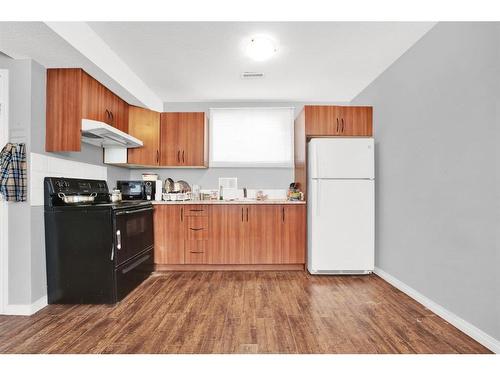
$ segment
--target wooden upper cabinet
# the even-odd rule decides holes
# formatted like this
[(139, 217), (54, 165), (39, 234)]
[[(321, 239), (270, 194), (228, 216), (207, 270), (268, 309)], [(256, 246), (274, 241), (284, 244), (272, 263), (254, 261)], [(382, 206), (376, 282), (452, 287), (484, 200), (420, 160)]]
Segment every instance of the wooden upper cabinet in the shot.
[(129, 120), (129, 107), (128, 103), (123, 100), (115, 95), (114, 98), (114, 110), (112, 113), (114, 121), (114, 125), (118, 129), (128, 134)]
[(161, 149), (160, 166), (186, 167), (206, 167), (208, 158), (206, 117), (204, 112), (170, 112), (161, 114), (161, 129), (160, 133), (161, 141)]
[(181, 157), (182, 165), (187, 166), (201, 167), (206, 166), (207, 158), (207, 148), (205, 144), (206, 140), (206, 127), (205, 112), (184, 112), (179, 114), (179, 121), (180, 137), (182, 149)]
[(184, 244), (185, 228), (184, 205), (156, 205), (154, 208), (154, 258), (156, 264), (185, 264), (185, 257)]
[(305, 263), (306, 245), (307, 238), (306, 233), (306, 209), (305, 205), (291, 205), (283, 205), (281, 208), (282, 212), (281, 239), (282, 237), (281, 252), (281, 263), (294, 264), (300, 264)]
[(161, 113), (160, 134), (160, 143), (161, 147), (160, 154), (160, 166), (181, 166), (181, 151), (179, 125), (179, 113), (169, 112), (171, 113)]
[(307, 136), (372, 136), (372, 107), (335, 106), (304, 106), (305, 126), (305, 131)]
[(141, 140), (144, 143), (142, 147), (128, 149), (128, 164), (144, 166), (155, 166), (159, 165), (160, 151), (160, 113), (150, 110), (133, 106), (129, 106), (129, 111), (128, 115), (129, 119), (129, 134)]
[(128, 126), (128, 104), (85, 72), (83, 72), (82, 79), (82, 110), (83, 118), (100, 121), (105, 123), (125, 132), (127, 132)]
[(68, 152), (81, 150), (81, 130), (82, 108), (82, 81), (83, 71), (80, 69), (47, 69), (46, 96), (46, 143), (45, 148), (47, 152)]
[(372, 107), (355, 107), (352, 106), (348, 107), (342, 107), (341, 122), (341, 134), (347, 136), (372, 136)]
[(83, 71), (82, 78), (82, 118), (105, 122), (107, 123), (109, 119), (106, 112), (106, 102), (105, 104), (106, 89), (96, 80)]
[(305, 130), (307, 135), (312, 136), (320, 136), (337, 135), (339, 129), (340, 107), (336, 106), (304, 106), (305, 118)]
[(87, 119), (101, 121), (126, 132), (128, 127), (128, 104), (121, 99), (96, 80), (81, 69), (77, 68), (47, 69), (46, 142), (46, 151), (51, 152), (81, 151), (81, 119)]

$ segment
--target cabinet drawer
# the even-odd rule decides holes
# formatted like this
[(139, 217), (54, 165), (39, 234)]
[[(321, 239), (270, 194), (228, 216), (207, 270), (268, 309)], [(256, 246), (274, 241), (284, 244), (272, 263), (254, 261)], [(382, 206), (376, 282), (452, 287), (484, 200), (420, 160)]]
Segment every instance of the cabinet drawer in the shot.
[(185, 216), (187, 217), (204, 216), (208, 216), (208, 205), (186, 205), (185, 212)]
[(205, 262), (205, 253), (201, 252), (192, 251), (188, 251), (186, 250), (185, 258), (186, 260), (186, 264), (204, 264)]
[(191, 217), (186, 217), (186, 240), (208, 240), (208, 217), (204, 216), (195, 216)]
[(185, 243), (185, 249), (186, 253), (191, 252), (206, 252), (206, 251), (208, 247), (208, 241), (204, 240), (186, 240)]

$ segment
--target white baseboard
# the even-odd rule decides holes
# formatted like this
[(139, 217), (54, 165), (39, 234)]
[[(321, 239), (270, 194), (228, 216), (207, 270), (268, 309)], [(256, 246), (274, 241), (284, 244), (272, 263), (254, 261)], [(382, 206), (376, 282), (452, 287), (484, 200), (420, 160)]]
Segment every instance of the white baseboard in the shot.
[(495, 353), (500, 354), (500, 342), (480, 329), (456, 315), (412, 288), (398, 279), (377, 267), (375, 267), (374, 273), (395, 287), (411, 297), (442, 318), (475, 340)]
[(18, 315), (27, 316), (32, 315), (43, 308), (48, 304), (47, 300), (47, 296), (44, 296), (30, 305), (18, 304), (10, 304), (6, 305), (4, 311), (4, 315)]

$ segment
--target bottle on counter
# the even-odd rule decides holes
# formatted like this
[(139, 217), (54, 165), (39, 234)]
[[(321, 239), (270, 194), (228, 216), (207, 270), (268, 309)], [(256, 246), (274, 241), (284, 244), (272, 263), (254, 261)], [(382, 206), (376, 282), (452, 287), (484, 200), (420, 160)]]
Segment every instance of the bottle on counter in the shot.
[(219, 189), (219, 200), (223, 200), (223, 186), (220, 186)]

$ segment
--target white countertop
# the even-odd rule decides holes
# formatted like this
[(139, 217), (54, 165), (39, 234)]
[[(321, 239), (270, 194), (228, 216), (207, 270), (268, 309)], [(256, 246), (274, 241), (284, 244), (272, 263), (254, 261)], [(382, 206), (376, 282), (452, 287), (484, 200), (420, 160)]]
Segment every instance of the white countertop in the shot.
[(202, 200), (198, 200), (176, 201), (152, 201), (152, 205), (173, 204), (189, 204), (193, 205), (200, 204), (205, 205), (205, 204), (209, 205), (218, 204), (234, 204), (238, 205), (251, 204), (276, 204), (280, 205), (285, 204), (305, 204), (305, 201), (291, 201), (279, 199), (280, 200), (274, 199), (269, 199), (261, 201), (250, 199), (248, 200)]

